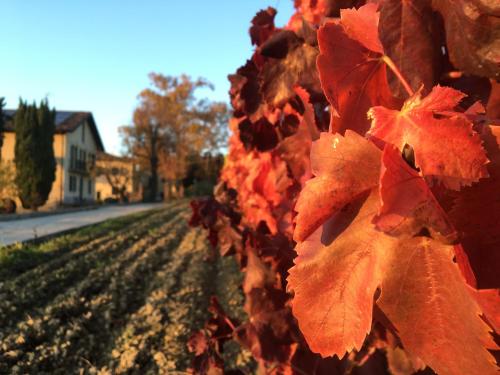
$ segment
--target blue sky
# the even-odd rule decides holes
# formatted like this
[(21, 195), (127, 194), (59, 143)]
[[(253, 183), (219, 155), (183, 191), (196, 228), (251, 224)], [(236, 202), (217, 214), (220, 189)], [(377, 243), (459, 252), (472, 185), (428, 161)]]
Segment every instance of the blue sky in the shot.
[(216, 100), (228, 101), (228, 89), (227, 74), (232, 73), (250, 57), (252, 49), (247, 31), (252, 17), (260, 9), (272, 6), (278, 8), (277, 25), (284, 25), (293, 12), (292, 0), (161, 0), (2, 0), (2, 21), (0, 25), (1, 50), (0, 55), (0, 95), (6, 98), (8, 109), (17, 107), (19, 97), (38, 101), (47, 96), (51, 105), (61, 110), (83, 110), (93, 112), (108, 152), (119, 153), (122, 144), (117, 131), (119, 126), (129, 123), (136, 101), (137, 94), (148, 85), (148, 73), (153, 71), (169, 75), (187, 74), (193, 77), (205, 77), (215, 85), (215, 91), (200, 91), (198, 95)]

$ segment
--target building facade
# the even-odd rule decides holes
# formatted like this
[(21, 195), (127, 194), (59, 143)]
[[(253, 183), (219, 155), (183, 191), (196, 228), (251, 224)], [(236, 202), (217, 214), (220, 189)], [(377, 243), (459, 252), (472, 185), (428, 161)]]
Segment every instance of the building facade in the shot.
[(98, 152), (97, 156), (95, 172), (96, 176), (96, 197), (98, 201), (104, 201), (111, 199), (123, 202), (133, 202), (143, 200), (142, 193), (143, 189), (138, 171), (138, 167), (131, 158), (117, 156), (101, 152)]
[[(104, 147), (94, 119), (90, 112), (56, 111), (56, 131), (54, 137), (54, 152), (57, 164), (56, 169), (56, 176), (47, 203), (41, 208), (51, 208), (61, 205), (80, 205), (94, 202), (96, 198), (95, 177), (92, 172), (95, 165), (97, 152), (104, 152)], [(15, 110), (4, 110), (6, 117), (6, 124), (4, 130), (4, 139), (0, 157), (1, 162), (14, 163), (15, 136), (13, 119), (15, 115)]]

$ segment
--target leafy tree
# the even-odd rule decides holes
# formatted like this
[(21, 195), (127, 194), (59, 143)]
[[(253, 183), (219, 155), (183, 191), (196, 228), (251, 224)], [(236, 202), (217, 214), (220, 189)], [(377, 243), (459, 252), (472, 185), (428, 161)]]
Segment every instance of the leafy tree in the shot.
[(94, 172), (96, 176), (103, 176), (111, 187), (114, 195), (118, 195), (120, 202), (127, 202), (127, 188), (132, 183), (133, 177), (133, 165), (130, 159), (125, 159), (119, 158), (103, 153), (98, 155), (96, 166)]
[(228, 116), (228, 111), (225, 103), (216, 103), (205, 100), (198, 100), (195, 96), (195, 91), (200, 88), (212, 88), (211, 84), (203, 79), (193, 80), (185, 75), (174, 77), (153, 73), (149, 75), (153, 87), (144, 90), (138, 95), (139, 103), (133, 114), (133, 124), (121, 127), (121, 133), (129, 153), (136, 158), (143, 168), (151, 173), (148, 184), (148, 198), (153, 201), (157, 194), (157, 188), (160, 174), (164, 179), (178, 183), (185, 176), (187, 169), (187, 159), (190, 154), (216, 150), (222, 146), (225, 135)]
[(15, 150), (15, 159), (16, 173), (15, 180), (18, 190), (19, 197), (24, 208), (36, 210), (46, 202), (50, 193), (55, 178), (56, 162), (53, 149), (53, 144), (55, 129), (55, 110), (50, 110), (47, 100), (42, 101), (38, 109), (35, 103), (29, 105), (21, 100), (14, 119), (16, 139)]

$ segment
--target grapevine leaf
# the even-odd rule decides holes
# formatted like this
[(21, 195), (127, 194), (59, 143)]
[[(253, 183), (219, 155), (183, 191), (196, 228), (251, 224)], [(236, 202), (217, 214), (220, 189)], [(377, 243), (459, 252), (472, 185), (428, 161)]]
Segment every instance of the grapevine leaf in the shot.
[(285, 361), (289, 356), (289, 345), (291, 333), (289, 329), (292, 318), (290, 310), (286, 305), (287, 296), (284, 290), (276, 288), (276, 273), (256, 255), (255, 250), (249, 249), (248, 254), (248, 260), (243, 287), (246, 296), (245, 311), (252, 317), (251, 322), (247, 323), (238, 334), (238, 338), (252, 353), (255, 358), (281, 362)]
[(294, 5), (296, 9), (296, 13), (291, 17), (288, 24), (288, 28), (296, 30), (300, 29), (302, 26), (304, 21), (313, 24), (318, 25), (323, 21), (324, 17), (329, 15), (328, 8), (331, 0), (295, 0)]
[(291, 30), (282, 30), (274, 33), (265, 43), (260, 46), (259, 51), (260, 55), (277, 59), (281, 59), (287, 56), (288, 52), (296, 48), (302, 44), (302, 40)]
[[(379, 29), (380, 37), (385, 53), (395, 62), (403, 76), (407, 79), (411, 87), (416, 91), (423, 85), (428, 92), (439, 78), (441, 68), (440, 63), (442, 57), (439, 40), (434, 26), (432, 9), (428, 0), (411, 0), (407, 1), (393, 0), (383, 0), (381, 4)], [(406, 92), (400, 81), (393, 75), (389, 75), (391, 87), (398, 97), (404, 97)]]
[(239, 117), (256, 112), (259, 107), (261, 99), (260, 90), (260, 85), (258, 81), (258, 70), (255, 64), (252, 60), (248, 60), (245, 65), (239, 68), (236, 73), (228, 76), (228, 78), (231, 83), (231, 87), (229, 92), (234, 112), (234, 117)]
[(209, 346), (206, 336), (203, 331), (198, 331), (194, 333), (193, 333), (189, 339), (187, 344), (188, 346), (188, 350), (196, 356), (200, 356), (205, 352), (208, 350), (208, 346)]
[(382, 157), (382, 164), (380, 182), (380, 194), (382, 204), (379, 213), (374, 219), (377, 228), (389, 234), (397, 236), (403, 235), (412, 236), (417, 234), (424, 228), (428, 229), (432, 235), (448, 242), (454, 240), (455, 232), (446, 215), (433, 195), (424, 179), (402, 159), (400, 152), (393, 145), (387, 144), (384, 149)]
[(278, 136), (273, 125), (264, 117), (259, 118), (255, 123), (246, 118), (239, 123), (240, 138), (247, 149), (251, 149), (255, 147), (257, 150), (261, 152), (270, 150), (274, 148), (278, 142)]
[(499, 13), (498, 3), (494, 1), (460, 0), (433, 0), (432, 5), (443, 17), (446, 34), (446, 42), (451, 60), (454, 66), (469, 74), (499, 79), (500, 75), (499, 63), (500, 59), (500, 24), (498, 19)]
[(375, 145), (353, 131), (347, 130), (344, 137), (339, 134), (321, 133), (319, 139), (313, 143), (311, 150), (311, 164), (312, 172), (316, 177), (306, 182), (305, 186), (298, 198), (295, 209), (298, 212), (294, 234), (295, 241), (303, 241), (329, 217), (338, 210), (361, 194), (377, 185), (379, 177), (381, 152)]
[(500, 118), (500, 83), (493, 80), (491, 80), (491, 91), (489, 99), (487, 105), (487, 113), (488, 117), (492, 119), (496, 119)]
[(481, 133), (488, 156), (491, 161), (487, 166), (490, 178), (482, 180), (478, 183), (461, 191), (454, 203), (453, 207), (449, 213), (452, 222), (461, 235), (461, 242), (468, 257), (477, 280), (477, 287), (482, 288), (500, 288), (500, 235), (500, 130), (500, 126), (484, 126)]
[[(286, 191), (292, 182), (288, 175), (286, 163), (278, 157), (274, 156), (269, 153), (256, 153), (248, 156), (244, 162), (246, 175), (237, 188), (243, 198), (240, 203), (243, 214), (244, 220), (253, 227), (256, 228), (260, 222), (264, 221), (268, 227), (272, 234), (276, 234), (281, 225), (290, 225), (279, 222), (281, 218), (277, 209), (286, 199)], [(241, 169), (233, 172), (241, 177), (242, 174)]]
[(500, 333), (500, 289), (483, 289), (481, 290), (475, 290), (474, 294), (487, 320), (496, 333)]
[(319, 138), (319, 132), (315, 122), (314, 108), (310, 101), (310, 96), (308, 92), (304, 89), (300, 87), (296, 87), (295, 90), (296, 93), (300, 98), (304, 106), (303, 121), (306, 124), (310, 134), (311, 139), (314, 141)]
[(377, 303), (395, 327), (405, 349), (415, 358), (419, 358), (439, 374), (459, 375), (464, 374), (498, 374), (493, 357), (485, 348), (494, 349), (495, 345), (486, 325), (480, 317), (481, 310), (470, 291), (453, 259), (454, 254), (452, 246), (444, 245), (426, 237), (415, 237), (405, 241), (400, 241), (399, 246), (393, 251), (390, 263), (386, 268), (381, 288), (381, 295)]
[[(371, 222), (378, 209), (379, 201), (377, 192), (374, 188), (369, 196), (365, 195), (347, 206), (335, 215), (323, 226), (319, 228), (308, 238), (296, 247), (297, 255), (294, 266), (289, 271), (288, 286), (294, 293), (292, 309), (311, 350), (325, 356), (337, 355), (341, 357), (354, 349), (360, 349), (371, 326), (374, 293), (381, 281), (384, 267), (384, 258), (391, 244), (398, 241), (375, 229)], [(346, 228), (342, 232), (339, 228)]]
[(249, 30), (250, 35), (252, 44), (259, 46), (263, 43), (272, 35), (275, 30), (274, 19), (276, 15), (277, 11), (272, 7), (268, 7), (266, 10), (262, 10), (257, 13), (252, 20), (252, 24)]
[[(454, 108), (463, 96), (461, 92), (447, 87), (435, 86), (427, 97), (422, 99), (419, 92), (406, 101), (401, 111), (392, 110), (378, 106), (370, 109), (369, 114), (372, 120), (371, 128), (368, 133), (373, 139), (393, 144), (402, 150), (405, 145), (409, 145), (414, 148), (416, 165), (425, 177), (432, 177), (443, 183), (447, 188), (458, 190), (463, 186), (476, 182), (481, 178), (489, 176), (485, 165), (488, 161), (479, 136), (472, 128), (472, 124), (463, 114), (452, 112)], [(439, 118), (440, 113), (444, 114)]]
[(279, 143), (277, 149), (282, 159), (286, 162), (290, 169), (294, 178), (301, 183), (301, 187), (311, 177), (310, 154), (312, 141), (319, 138), (319, 132), (316, 125), (314, 115), (314, 110), (309, 101), (309, 94), (303, 89), (298, 86), (295, 90), (302, 100), (304, 107), (304, 112), (296, 132)]
[(247, 253), (248, 256), (247, 267), (245, 274), (245, 278), (243, 284), (243, 290), (247, 295), (252, 289), (259, 288), (264, 288), (275, 285), (275, 275), (268, 266), (263, 263), (255, 253), (255, 250), (249, 249)]
[(346, 33), (351, 39), (359, 41), (361, 44), (369, 50), (382, 54), (384, 53), (383, 47), (380, 41), (378, 32), (379, 14), (377, 11), (377, 4), (371, 3), (357, 9), (353, 8), (340, 10), (341, 24), (343, 26)]
[(366, 113), (370, 107), (381, 105), (391, 108), (397, 108), (397, 102), (393, 97), (387, 81), (386, 66), (382, 59), (383, 55), (383, 49), (378, 37), (378, 15), (375, 4), (368, 4), (356, 10), (342, 10), (340, 24), (332, 21), (326, 23), (318, 30), (318, 37), (320, 52), (317, 61), (318, 70), (322, 87), (329, 102), (337, 112), (340, 118), (332, 118), (332, 130), (343, 133), (347, 129), (352, 129), (360, 134), (364, 134), (369, 127), (369, 123)]
[(454, 247), (455, 256), (454, 260), (455, 260), (460, 270), (463, 277), (467, 284), (474, 288), (477, 288), (477, 281), (473, 271), (470, 263), (469, 258), (466, 253), (461, 244), (456, 244)]
[(296, 84), (312, 90), (319, 90), (319, 85), (317, 85), (318, 78), (315, 66), (316, 58), (318, 54), (317, 48), (311, 46), (305, 43), (300, 43), (302, 44), (289, 46), (286, 57), (279, 59), (269, 59), (262, 69), (260, 76), (262, 83), (262, 92), (267, 103), (274, 108), (282, 105), (296, 95), (293, 88)]

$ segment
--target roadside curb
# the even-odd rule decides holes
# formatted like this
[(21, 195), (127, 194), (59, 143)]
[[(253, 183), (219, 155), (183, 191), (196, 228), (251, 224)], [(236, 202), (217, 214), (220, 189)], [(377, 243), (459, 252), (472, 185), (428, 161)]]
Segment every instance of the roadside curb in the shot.
[(100, 204), (77, 207), (67, 208), (51, 211), (46, 211), (17, 214), (0, 214), (0, 222), (5, 222), (48, 216), (65, 214), (93, 210), (105, 207), (124, 206), (128, 206), (132, 205), (141, 204), (145, 202), (131, 202), (129, 203)]
[(37, 212), (17, 214), (0, 214), (0, 222), (7, 222), (11, 221), (27, 219), (48, 216), (85, 211), (96, 209), (103, 206), (97, 205), (82, 207), (50, 211), (42, 212)]

